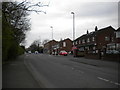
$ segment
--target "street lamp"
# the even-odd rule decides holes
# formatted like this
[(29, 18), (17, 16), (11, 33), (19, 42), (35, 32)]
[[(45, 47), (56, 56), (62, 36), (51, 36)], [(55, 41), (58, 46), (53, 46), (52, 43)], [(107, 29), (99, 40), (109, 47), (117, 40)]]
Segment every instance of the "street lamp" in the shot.
[(50, 27), (52, 30), (52, 41), (50, 47), (50, 54), (52, 54), (52, 50), (53, 40), (53, 26), (50, 26)]
[(53, 26), (50, 26), (50, 27), (52, 30), (52, 41), (53, 39)]
[(75, 13), (73, 12), (70, 13), (73, 14), (73, 42), (75, 39)]

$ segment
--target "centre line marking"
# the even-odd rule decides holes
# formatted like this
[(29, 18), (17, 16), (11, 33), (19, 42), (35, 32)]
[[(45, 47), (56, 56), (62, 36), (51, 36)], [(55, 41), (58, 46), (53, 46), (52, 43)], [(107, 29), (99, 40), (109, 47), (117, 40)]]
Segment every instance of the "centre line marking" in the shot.
[(111, 83), (116, 85), (120, 85), (120, 84), (109, 80), (99, 77), (97, 77), (98, 79)]
[(107, 82), (109, 81), (109, 80), (99, 77), (97, 78), (103, 80)]

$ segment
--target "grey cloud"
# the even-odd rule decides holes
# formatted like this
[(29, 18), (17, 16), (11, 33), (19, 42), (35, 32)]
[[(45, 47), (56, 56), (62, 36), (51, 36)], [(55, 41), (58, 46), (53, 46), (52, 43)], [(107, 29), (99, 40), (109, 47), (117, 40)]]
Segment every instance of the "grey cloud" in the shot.
[(65, 11), (74, 11), (76, 15), (76, 17), (80, 17), (84, 18), (89, 17), (94, 17), (92, 18), (97, 17), (103, 17), (117, 15), (118, 3), (116, 2), (91, 2), (87, 3), (89, 2), (86, 2), (82, 3), (77, 3), (76, 5), (70, 4), (69, 3), (68, 7), (62, 8), (64, 10), (65, 8)]

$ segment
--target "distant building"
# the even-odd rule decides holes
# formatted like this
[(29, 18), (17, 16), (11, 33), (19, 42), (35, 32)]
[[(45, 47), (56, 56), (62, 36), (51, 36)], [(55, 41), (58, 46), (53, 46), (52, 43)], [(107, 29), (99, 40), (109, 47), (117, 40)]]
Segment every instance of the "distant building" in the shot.
[(72, 41), (68, 38), (63, 40), (62, 40), (57, 43), (53, 46), (53, 54), (57, 54), (62, 50), (64, 50), (68, 52), (71, 52), (72, 48)]
[(58, 41), (54, 40), (52, 40), (44, 44), (44, 53), (52, 54), (52, 49), (54, 45), (58, 43)]
[(120, 27), (119, 27), (116, 32), (116, 50), (117, 48), (120, 52)]

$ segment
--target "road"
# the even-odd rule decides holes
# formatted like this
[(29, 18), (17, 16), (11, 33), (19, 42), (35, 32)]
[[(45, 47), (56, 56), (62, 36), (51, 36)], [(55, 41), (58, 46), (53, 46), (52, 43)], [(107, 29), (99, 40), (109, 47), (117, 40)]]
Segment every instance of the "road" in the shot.
[[(87, 59), (81, 58), (76, 58), (78, 59), (71, 57), (73, 56), (57, 56), (42, 54), (27, 54), (25, 55), (24, 56), (24, 62), (27, 67), (33, 75), (35, 79), (39, 83), (40, 87), (47, 88), (117, 88), (120, 86), (120, 82), (118, 82), (118, 69), (116, 68), (111, 68), (106, 66), (109, 62), (105, 65), (99, 65), (98, 62), (95, 66), (94, 62), (92, 64), (86, 63), (76, 62), (76, 60), (81, 61), (84, 59), (85, 60)], [(96, 63), (97, 61), (97, 60), (95, 61)], [(118, 64), (114, 63), (116, 64), (115, 66)], [(110, 63), (111, 64), (111, 61)]]

